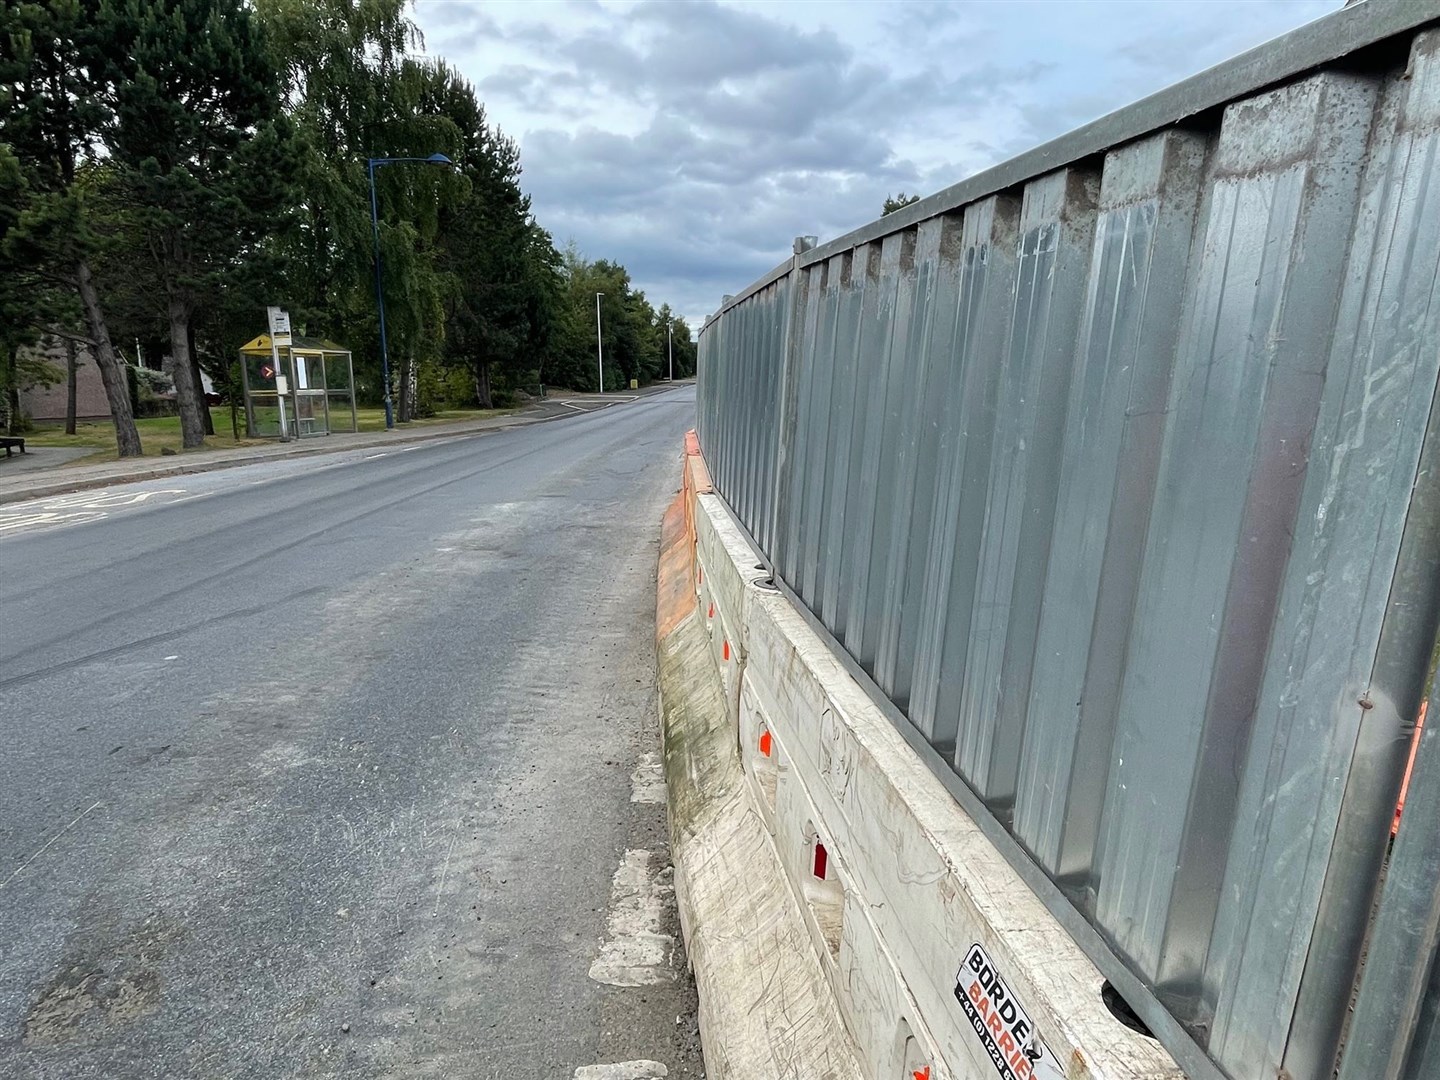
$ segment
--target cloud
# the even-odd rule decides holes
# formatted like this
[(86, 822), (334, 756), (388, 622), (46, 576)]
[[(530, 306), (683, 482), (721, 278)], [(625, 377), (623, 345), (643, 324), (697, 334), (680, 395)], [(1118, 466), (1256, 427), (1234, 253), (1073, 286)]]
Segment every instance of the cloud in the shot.
[(587, 256), (622, 262), (655, 303), (667, 302), (696, 320), (786, 257), (796, 234), (830, 237), (876, 217), (887, 193), (929, 193), (1339, 6), (1339, 0), (1192, 0), (1137, 2), (809, 4), (796, 0), (606, 3), (584, 0), (553, 4), (419, 0), (415, 11), (431, 53), (443, 56), (478, 85), (492, 119), (520, 141), (525, 183), (540, 221), (561, 241), (572, 238)]

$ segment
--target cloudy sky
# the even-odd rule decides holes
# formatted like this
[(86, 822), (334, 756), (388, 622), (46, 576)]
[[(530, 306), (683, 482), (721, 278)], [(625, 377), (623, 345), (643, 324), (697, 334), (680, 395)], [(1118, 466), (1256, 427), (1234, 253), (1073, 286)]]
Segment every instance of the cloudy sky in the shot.
[(824, 240), (878, 217), (887, 193), (927, 194), (1341, 6), (1341, 0), (1015, 0), (848, 2), (669, 0), (634, 2), (587, 0), (418, 0), (415, 11), (430, 54), (445, 57), (476, 84), (493, 122), (518, 140), (535, 214), (562, 245), (571, 239), (587, 257), (622, 261), (653, 303), (669, 302), (697, 325), (704, 314), (787, 257), (793, 236), (812, 233)]

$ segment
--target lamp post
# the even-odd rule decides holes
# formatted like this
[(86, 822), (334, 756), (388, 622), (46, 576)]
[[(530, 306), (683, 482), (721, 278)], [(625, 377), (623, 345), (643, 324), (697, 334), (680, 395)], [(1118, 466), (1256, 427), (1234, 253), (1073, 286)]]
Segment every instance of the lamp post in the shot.
[(672, 321), (667, 319), (667, 348), (669, 364), (669, 381), (673, 382), (673, 325)]
[(603, 370), (603, 349), (601, 331), (601, 318), (600, 299), (604, 294), (600, 292), (596, 292), (596, 301), (597, 341), (597, 364), (599, 376), (599, 394), (604, 395)]
[(377, 299), (384, 393), (385, 426), (387, 430), (393, 429), (394, 425), (383, 290), (381, 253), (378, 223), (378, 208), (375, 178), (376, 168), (399, 163), (419, 163), (454, 167), (454, 162), (444, 154), (437, 153), (424, 158), (414, 157), (391, 157), (367, 159), (374, 252), (374, 268)]

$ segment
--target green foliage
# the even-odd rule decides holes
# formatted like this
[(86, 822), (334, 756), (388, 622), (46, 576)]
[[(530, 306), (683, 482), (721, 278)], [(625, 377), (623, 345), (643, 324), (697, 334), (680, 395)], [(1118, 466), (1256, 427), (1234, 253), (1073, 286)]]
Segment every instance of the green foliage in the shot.
[[(263, 329), (265, 304), (286, 306), (298, 331), (345, 342), (355, 350), (357, 392), (369, 403), (383, 398), (375, 282), (377, 237), (393, 380), (404, 420), (444, 408), (507, 402), (543, 383), (595, 389), (595, 292), (600, 292), (607, 390), (668, 376), (672, 333), (675, 377), (693, 374), (695, 350), (688, 326), (664, 305), (657, 311), (621, 265), (557, 250), (523, 193), (518, 145), (492, 125), (472, 85), (442, 61), (427, 57), (405, 0), (10, 0), (0, 5), (0, 360), (11, 385), (17, 379), (16, 350), (49, 324), (81, 325), (82, 299), (84, 332), (121, 372), (111, 336), (150, 361), (171, 356), (186, 445), (199, 443), (204, 418), (195, 378), (203, 368), (225, 401), (238, 397), (233, 350)], [(440, 152), (454, 167), (372, 159), (425, 159)], [(378, 228), (371, 220), (372, 179)]]
[(643, 385), (669, 376), (669, 346), (673, 340), (675, 378), (689, 377), (695, 372), (695, 347), (688, 324), (665, 304), (656, 312), (642, 291), (634, 289), (625, 267), (603, 260), (588, 262), (572, 248), (564, 253), (561, 270), (564, 286), (561, 322), (542, 381), (579, 390), (599, 389), (596, 330), (596, 294), (601, 292), (599, 317), (606, 391), (626, 389), (632, 379)]
[(289, 120), (281, 113), (279, 75), (252, 11), (242, 0), (100, 0), (96, 19), (104, 46), (101, 60), (112, 121), (100, 131), (107, 152), (105, 174), (114, 204), (130, 221), (136, 241), (126, 253), (149, 272), (163, 296), (185, 445), (203, 442), (205, 414), (189, 356), (193, 316), (198, 306), (214, 303), (236, 267), (269, 236), (284, 229), (299, 157)]
[(6, 144), (0, 142), (0, 413), (10, 434), (17, 434), (25, 425), (19, 407), (19, 391), (34, 385), (48, 386), (64, 378), (64, 371), (23, 349), (41, 339), (43, 326), (65, 313), (64, 297), (32, 270), (16, 242), (19, 237), (18, 229), (28, 202), (29, 189), (18, 159)]
[(52, 0), (48, 3), (0, 4), (0, 352), (37, 341), (41, 327), (69, 313), (57, 288), (67, 286), (75, 262), (89, 254), (89, 238), (75, 182), (77, 162), (91, 133), (98, 129), (106, 114), (95, 96), (93, 79), (79, 65), (99, 39), (75, 0)]
[(881, 217), (887, 216), (910, 205), (920, 201), (921, 195), (908, 195), (902, 191), (896, 195), (887, 197), (883, 205)]

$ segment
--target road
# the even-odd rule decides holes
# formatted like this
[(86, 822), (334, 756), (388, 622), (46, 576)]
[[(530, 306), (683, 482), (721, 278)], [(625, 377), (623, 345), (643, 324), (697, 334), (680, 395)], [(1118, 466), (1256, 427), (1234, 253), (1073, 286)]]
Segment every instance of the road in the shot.
[(491, 435), (257, 465), (4, 507), (0, 537), (0, 1075), (17, 1078), (266, 1077), (568, 1078), (593, 1062), (658, 1061), (674, 1076), (700, 1076), (693, 1000), (673, 919), (654, 703), (654, 577), (660, 515), (677, 486), (683, 432), (694, 423), (691, 386), (591, 413)]

